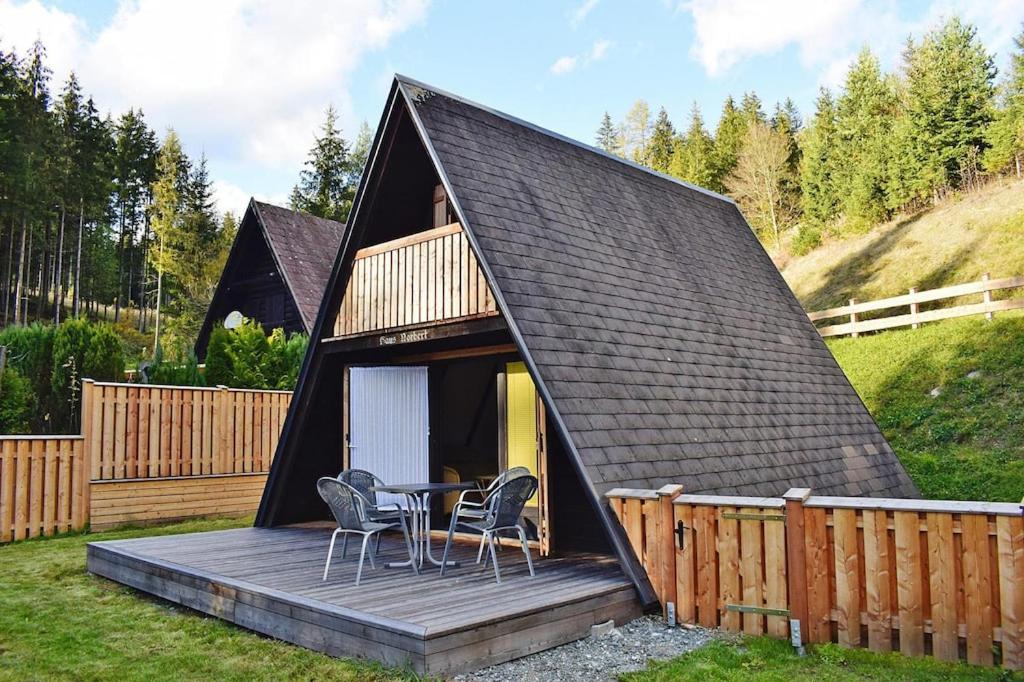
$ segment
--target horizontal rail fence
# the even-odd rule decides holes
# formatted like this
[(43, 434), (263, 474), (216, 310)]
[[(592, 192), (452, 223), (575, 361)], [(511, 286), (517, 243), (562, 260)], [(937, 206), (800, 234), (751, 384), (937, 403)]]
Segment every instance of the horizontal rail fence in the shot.
[[(811, 322), (818, 322), (846, 316), (847, 322), (818, 327), (820, 334), (824, 337), (850, 335), (856, 337), (861, 333), (908, 326), (916, 328), (923, 323), (946, 319), (984, 314), (989, 320), (998, 312), (1024, 308), (1024, 298), (993, 299), (992, 292), (1024, 287), (1024, 275), (992, 280), (986, 273), (979, 281), (924, 291), (911, 288), (907, 294), (878, 300), (862, 302), (850, 298), (849, 305), (808, 313)], [(920, 309), (922, 304), (974, 295), (981, 296), (979, 302), (925, 310)], [(906, 307), (909, 312), (868, 319), (860, 319), (864, 313), (893, 309)]]
[(268, 472), (291, 397), (291, 392), (214, 388), (161, 386), (95, 382), (83, 381), (82, 428), (90, 458), (91, 479), (97, 481)]
[(798, 623), (802, 642), (830, 642), (882, 652), (897, 650), (908, 656), (930, 655), (943, 660), (1024, 669), (1024, 518), (1019, 505), (998, 503), (930, 501), (811, 496), (808, 489), (792, 489), (782, 499), (678, 494), (679, 486), (667, 486), (659, 491), (615, 489), (606, 494), (663, 605), (672, 604), (680, 621), (755, 635), (789, 636), (791, 623)]
[(335, 337), (498, 314), (497, 305), (465, 234), (458, 222), (364, 249), (356, 253), (350, 278), (334, 328)]
[(88, 464), (84, 458), (83, 440), (81, 436), (0, 436), (0, 542), (4, 542), (83, 529), (88, 519), (89, 494)]

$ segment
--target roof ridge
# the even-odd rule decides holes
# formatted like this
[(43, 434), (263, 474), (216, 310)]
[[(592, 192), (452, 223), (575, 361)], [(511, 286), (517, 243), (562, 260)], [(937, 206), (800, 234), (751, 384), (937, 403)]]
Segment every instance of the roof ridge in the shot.
[(583, 149), (590, 152), (686, 188), (735, 205), (735, 200), (727, 196), (688, 182), (610, 153), (578, 140), (475, 101), (410, 77), (397, 73), (394, 78), (400, 83), (420, 88), (455, 100), (547, 136)]

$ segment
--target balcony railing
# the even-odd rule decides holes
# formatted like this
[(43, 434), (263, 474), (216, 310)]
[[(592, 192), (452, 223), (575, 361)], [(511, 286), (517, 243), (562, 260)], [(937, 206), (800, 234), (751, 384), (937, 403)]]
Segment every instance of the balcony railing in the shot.
[(458, 223), (448, 225), (362, 249), (356, 253), (351, 276), (334, 327), (335, 337), (378, 332), (412, 326), (425, 326), (499, 314), (494, 299), (463, 230)]

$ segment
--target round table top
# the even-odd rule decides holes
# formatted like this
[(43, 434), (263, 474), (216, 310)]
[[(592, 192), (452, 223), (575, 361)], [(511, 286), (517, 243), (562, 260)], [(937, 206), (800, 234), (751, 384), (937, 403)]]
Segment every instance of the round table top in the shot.
[(477, 488), (477, 484), (470, 482), (462, 482), (458, 483), (423, 483), (401, 484), (372, 486), (369, 489), (375, 492), (382, 493), (411, 494), (439, 493), (466, 490), (473, 490)]

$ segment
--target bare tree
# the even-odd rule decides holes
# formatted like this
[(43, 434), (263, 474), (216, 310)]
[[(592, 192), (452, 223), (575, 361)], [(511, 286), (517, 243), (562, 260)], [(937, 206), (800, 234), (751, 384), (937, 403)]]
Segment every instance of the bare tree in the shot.
[(736, 200), (747, 218), (763, 240), (770, 236), (776, 249), (780, 247), (781, 233), (791, 224), (794, 208), (790, 189), (792, 172), (788, 162), (790, 151), (788, 138), (764, 123), (754, 122), (749, 127), (734, 170), (726, 179), (727, 190)]

